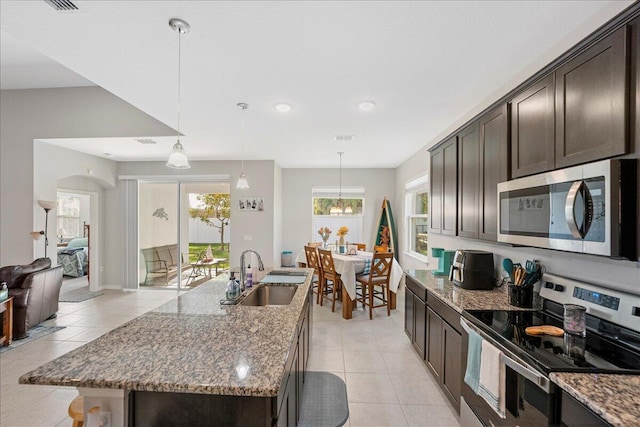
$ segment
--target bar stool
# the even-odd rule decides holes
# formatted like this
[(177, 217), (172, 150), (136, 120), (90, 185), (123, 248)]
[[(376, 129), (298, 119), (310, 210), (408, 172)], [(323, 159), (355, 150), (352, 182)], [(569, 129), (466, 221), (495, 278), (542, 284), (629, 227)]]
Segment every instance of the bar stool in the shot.
[(73, 422), (72, 427), (83, 427), (84, 423), (84, 400), (82, 396), (76, 396), (70, 404), (68, 410), (68, 415), (72, 418)]

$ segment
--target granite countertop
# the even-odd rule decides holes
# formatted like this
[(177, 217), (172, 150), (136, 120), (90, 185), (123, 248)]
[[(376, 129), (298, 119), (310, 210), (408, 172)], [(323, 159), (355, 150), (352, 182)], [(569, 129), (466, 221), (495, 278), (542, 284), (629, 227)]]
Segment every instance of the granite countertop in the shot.
[(612, 425), (617, 426), (640, 426), (640, 397), (637, 393), (640, 389), (640, 376), (634, 375), (567, 373), (550, 373), (550, 379), (573, 397)]
[(219, 301), (224, 298), (227, 281), (214, 281), (206, 283), (96, 339), (22, 376), (18, 381), (23, 384), (29, 384), (152, 391), (271, 397), (276, 396), (281, 384), (290, 347), (296, 336), (298, 322), (302, 313), (312, 277), (312, 269), (289, 269), (308, 272), (305, 283), (300, 285), (289, 305), (256, 307), (248, 306), (222, 306)]
[[(517, 307), (509, 304), (509, 299), (507, 288), (503, 286), (492, 290), (465, 290), (455, 285), (446, 277), (434, 277), (431, 270), (406, 270), (406, 274), (413, 278), (426, 288), (431, 293), (461, 314), (463, 310), (532, 310), (532, 309)], [(534, 299), (534, 309), (537, 309), (537, 307)]]

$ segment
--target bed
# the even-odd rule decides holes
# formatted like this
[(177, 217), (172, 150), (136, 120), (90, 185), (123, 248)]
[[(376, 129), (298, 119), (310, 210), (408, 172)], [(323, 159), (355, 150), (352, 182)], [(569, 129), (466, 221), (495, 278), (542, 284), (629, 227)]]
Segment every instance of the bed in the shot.
[(63, 266), (63, 273), (65, 276), (78, 277), (89, 275), (89, 225), (84, 223), (84, 237), (78, 237), (70, 240), (66, 247), (58, 247), (57, 256), (58, 265)]

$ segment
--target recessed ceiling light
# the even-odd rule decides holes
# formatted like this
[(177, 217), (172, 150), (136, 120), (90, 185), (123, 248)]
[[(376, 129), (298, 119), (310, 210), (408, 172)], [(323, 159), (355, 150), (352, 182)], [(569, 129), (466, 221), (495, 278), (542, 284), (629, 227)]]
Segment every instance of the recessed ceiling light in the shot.
[(136, 141), (142, 144), (156, 144), (157, 142), (151, 139), (145, 138), (141, 139), (136, 139)]
[(280, 112), (287, 112), (291, 110), (291, 105), (290, 105), (286, 103), (277, 103), (275, 106), (276, 110)]
[(372, 110), (375, 106), (375, 102), (373, 101), (368, 100), (362, 102), (358, 105), (361, 110), (367, 111)]

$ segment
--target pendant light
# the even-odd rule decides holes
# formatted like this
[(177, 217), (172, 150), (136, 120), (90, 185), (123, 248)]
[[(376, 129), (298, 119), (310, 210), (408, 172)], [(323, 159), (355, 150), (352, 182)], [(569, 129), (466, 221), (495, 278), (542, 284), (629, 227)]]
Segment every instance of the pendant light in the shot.
[(342, 169), (342, 158), (343, 152), (338, 152), (339, 158), (339, 197), (336, 205), (333, 205), (330, 209), (330, 215), (339, 215), (343, 213), (343, 201), (341, 197), (341, 191)]
[(190, 25), (186, 22), (177, 18), (172, 18), (169, 22), (170, 28), (178, 33), (178, 91), (177, 114), (178, 118), (177, 125), (177, 129), (178, 133), (177, 137), (177, 141), (174, 145), (166, 165), (167, 167), (177, 169), (188, 169), (190, 167), (186, 153), (180, 141), (180, 122), (181, 78), (181, 35), (190, 32)]
[(237, 182), (236, 189), (248, 189), (249, 185), (244, 172), (244, 139), (245, 129), (244, 112), (248, 108), (248, 104), (244, 103), (238, 103), (237, 105), (242, 111), (242, 118), (241, 139), (242, 161), (241, 173)]

